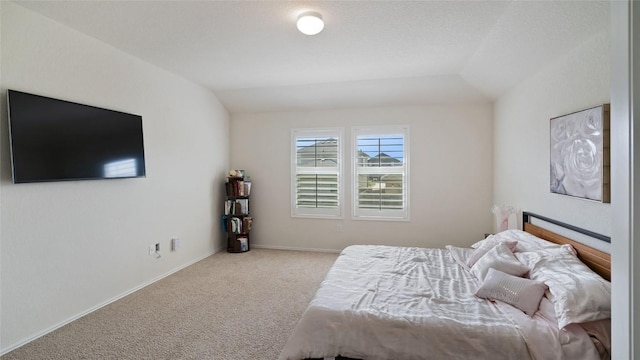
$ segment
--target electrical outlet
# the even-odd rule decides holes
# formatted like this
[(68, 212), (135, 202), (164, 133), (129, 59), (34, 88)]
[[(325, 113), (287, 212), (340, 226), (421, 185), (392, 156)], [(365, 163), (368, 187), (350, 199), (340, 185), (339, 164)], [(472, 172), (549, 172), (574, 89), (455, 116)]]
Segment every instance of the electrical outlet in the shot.
[(156, 251), (156, 246), (155, 244), (151, 244), (150, 246), (149, 244), (149, 255), (153, 255)]
[(156, 253), (160, 251), (160, 243), (156, 243), (155, 246), (155, 251)]
[(173, 251), (177, 251), (180, 247), (180, 239), (176, 237), (171, 239), (171, 250)]

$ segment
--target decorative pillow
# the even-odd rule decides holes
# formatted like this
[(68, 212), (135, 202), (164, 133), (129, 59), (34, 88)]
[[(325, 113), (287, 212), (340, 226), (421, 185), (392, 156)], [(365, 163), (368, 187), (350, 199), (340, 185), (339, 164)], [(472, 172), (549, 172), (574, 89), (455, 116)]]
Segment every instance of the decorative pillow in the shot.
[(547, 288), (545, 284), (541, 282), (513, 276), (497, 270), (490, 268), (484, 281), (475, 294), (478, 297), (501, 301), (516, 307), (532, 317), (538, 309), (541, 300)]
[(489, 269), (493, 268), (511, 275), (520, 276), (526, 274), (529, 270), (529, 268), (520, 262), (509, 249), (507, 245), (499, 243), (487, 252), (471, 267), (471, 271), (481, 282), (485, 277)]
[(484, 255), (498, 244), (503, 243), (512, 251), (516, 248), (517, 241), (505, 240), (504, 241), (496, 239), (492, 235), (486, 239), (471, 253), (467, 259), (467, 266), (471, 267)]
[(563, 246), (553, 249), (546, 249), (542, 251), (516, 253), (516, 257), (530, 268), (529, 277), (534, 280), (543, 281), (549, 288), (549, 299), (553, 303), (559, 328), (564, 328), (567, 324), (607, 319), (611, 317), (611, 284), (590, 269), (577, 258), (570, 247)]

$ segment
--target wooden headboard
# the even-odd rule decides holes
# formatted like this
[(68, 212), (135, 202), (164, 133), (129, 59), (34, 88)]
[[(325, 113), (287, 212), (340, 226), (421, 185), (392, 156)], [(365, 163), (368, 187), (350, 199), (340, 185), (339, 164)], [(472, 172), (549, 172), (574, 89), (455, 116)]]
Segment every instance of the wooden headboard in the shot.
[(611, 281), (611, 258), (609, 254), (573, 240), (531, 223), (531, 218), (537, 218), (549, 223), (580, 233), (593, 237), (600, 240), (610, 242), (610, 238), (602, 235), (551, 219), (528, 212), (523, 212), (523, 230), (535, 236), (559, 244), (571, 244), (577, 252), (579, 259), (593, 270), (607, 280)]

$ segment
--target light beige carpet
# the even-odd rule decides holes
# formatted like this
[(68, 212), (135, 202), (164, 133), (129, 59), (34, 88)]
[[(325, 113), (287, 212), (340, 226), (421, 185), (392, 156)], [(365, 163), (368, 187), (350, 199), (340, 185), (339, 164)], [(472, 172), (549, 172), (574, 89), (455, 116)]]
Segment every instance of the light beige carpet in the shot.
[(338, 254), (258, 249), (240, 254), (218, 253), (69, 324), (1, 357), (2, 360), (55, 359), (204, 359), (229, 360), (277, 359), (291, 331), (335, 260)]

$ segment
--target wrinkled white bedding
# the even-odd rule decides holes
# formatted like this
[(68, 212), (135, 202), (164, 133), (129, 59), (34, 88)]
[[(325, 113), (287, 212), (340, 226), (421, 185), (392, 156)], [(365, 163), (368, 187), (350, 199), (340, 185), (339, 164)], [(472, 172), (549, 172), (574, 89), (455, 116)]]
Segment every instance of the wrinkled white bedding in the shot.
[(471, 273), (456, 263), (449, 250), (382, 246), (356, 245), (347, 248), (341, 253), (294, 330), (280, 356), (280, 360), (330, 357), (339, 355), (369, 360), (450, 359), (597, 359), (597, 353), (588, 336), (580, 327), (570, 331), (560, 331), (542, 318), (530, 317), (509, 305), (489, 302), (474, 295), (479, 283)]

